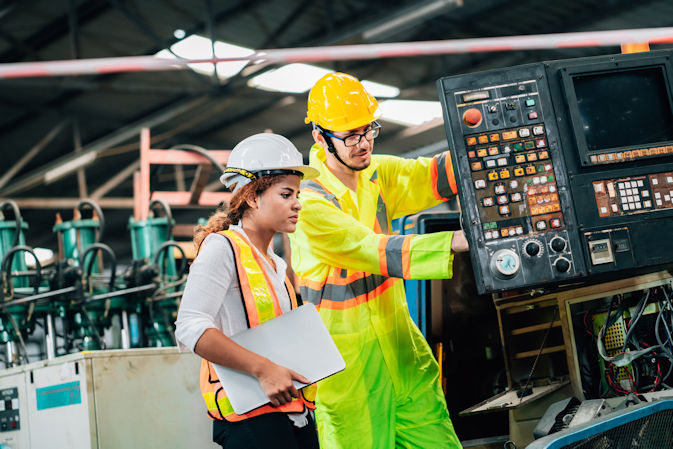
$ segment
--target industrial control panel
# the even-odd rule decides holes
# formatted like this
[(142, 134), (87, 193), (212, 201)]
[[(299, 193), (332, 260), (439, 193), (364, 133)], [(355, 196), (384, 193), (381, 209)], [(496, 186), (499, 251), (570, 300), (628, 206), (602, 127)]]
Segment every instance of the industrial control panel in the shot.
[(673, 109), (671, 51), (647, 54), (618, 55), (534, 64), (443, 78), (437, 81), (463, 214), (463, 227), (466, 231), (479, 292), (485, 293), (580, 281), (594, 275), (659, 266), (673, 261), (673, 243), (659, 243), (656, 235), (673, 229)]

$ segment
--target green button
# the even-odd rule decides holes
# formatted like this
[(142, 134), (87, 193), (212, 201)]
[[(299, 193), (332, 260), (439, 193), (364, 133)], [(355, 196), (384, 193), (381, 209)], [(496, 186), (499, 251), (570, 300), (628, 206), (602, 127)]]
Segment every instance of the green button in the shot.
[(525, 105), (528, 107), (531, 107), (535, 105), (535, 100), (533, 99), (528, 99), (525, 101)]
[(545, 170), (544, 165), (538, 165), (537, 167), (537, 171), (540, 172), (544, 172)]
[(533, 141), (529, 141), (524, 143), (524, 148), (527, 150), (534, 149), (535, 147), (535, 145)]
[(523, 149), (523, 144), (521, 143), (514, 143), (512, 146), (515, 152), (518, 151), (522, 151)]
[(533, 184), (533, 180), (531, 179), (527, 179), (526, 182), (527, 185), (529, 185)]
[(547, 177), (547, 181), (550, 182), (554, 181), (554, 176), (552, 175), (548, 175)]

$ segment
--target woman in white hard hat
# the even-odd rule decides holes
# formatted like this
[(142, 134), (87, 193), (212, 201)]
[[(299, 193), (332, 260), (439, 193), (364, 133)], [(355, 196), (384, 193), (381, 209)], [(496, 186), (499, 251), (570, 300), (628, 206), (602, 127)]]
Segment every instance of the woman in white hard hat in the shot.
[[(310, 382), (301, 375), (240, 346), (228, 337), (249, 327), (253, 327), (297, 306), (294, 291), (286, 276), (286, 263), (270, 249), (271, 239), (276, 232), (294, 232), (301, 207), (298, 198), (301, 180), (312, 179), (320, 174), (317, 170), (303, 164), (301, 155), (289, 140), (276, 134), (264, 133), (246, 138), (235, 147), (230, 155), (227, 168), (220, 179), (233, 192), (227, 212), (219, 211), (210, 217), (208, 224), (197, 229), (194, 240), (199, 252), (191, 267), (176, 322), (176, 338), (181, 349), (189, 349), (203, 358), (200, 382), (209, 417), (214, 420), (212, 440), (225, 448), (260, 448), (277, 447), (303, 449), (318, 448), (316, 429), (310, 412), (315, 406), (306, 398), (308, 386), (299, 392), (291, 381)], [(249, 373), (257, 377), (271, 403), (242, 415), (234, 412), (212, 367), (213, 363)]]

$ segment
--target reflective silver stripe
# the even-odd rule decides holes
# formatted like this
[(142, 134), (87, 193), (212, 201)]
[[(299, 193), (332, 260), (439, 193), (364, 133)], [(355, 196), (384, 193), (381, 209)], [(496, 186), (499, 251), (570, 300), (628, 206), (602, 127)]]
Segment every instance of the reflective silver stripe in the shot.
[(446, 157), (447, 153), (445, 152), (436, 156), (435, 158), (437, 166), (438, 175), (436, 188), (438, 193), (443, 197), (447, 199), (451, 198), (455, 195), (450, 186), (450, 185), (446, 169)]
[(300, 290), (301, 298), (303, 303), (308, 303), (308, 302), (312, 303), (316, 306), (319, 306), (322, 298), (322, 290), (317, 290), (304, 286), (300, 286)]
[(390, 277), (394, 277), (403, 278), (402, 246), (405, 240), (408, 236), (396, 236), (394, 235), (389, 237), (385, 247), (387, 271)]
[(379, 194), (377, 202), (376, 211), (376, 218), (382, 230), (383, 234), (389, 234), (388, 220), (387, 209), (385, 204), (381, 195)]
[(331, 193), (327, 191), (318, 183), (312, 180), (304, 181), (300, 183), (300, 189), (309, 189), (314, 191), (320, 194), (326, 199), (334, 204), (337, 208), (341, 209), (340, 205), (336, 198), (336, 196)]
[(375, 290), (389, 279), (389, 277), (376, 274), (369, 274), (350, 283), (343, 285), (326, 283), (322, 290), (318, 290), (303, 286), (300, 287), (303, 302), (309, 301), (318, 307), (322, 299), (339, 302), (346, 301), (360, 296), (369, 294)]

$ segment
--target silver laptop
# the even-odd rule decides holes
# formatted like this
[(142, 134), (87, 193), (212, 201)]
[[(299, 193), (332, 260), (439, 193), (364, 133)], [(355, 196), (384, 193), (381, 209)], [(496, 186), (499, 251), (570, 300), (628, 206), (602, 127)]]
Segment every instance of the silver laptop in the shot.
[[(235, 342), (249, 350), (261, 355), (306, 377), (313, 383), (345, 369), (345, 363), (329, 333), (323, 323), (315, 306), (309, 303), (285, 313), (256, 327), (245, 330), (231, 337)], [(249, 374), (219, 365), (213, 364), (215, 371), (234, 410), (238, 414), (246, 413), (269, 402), (257, 378)], [(295, 387), (301, 388), (307, 385), (294, 381)]]

